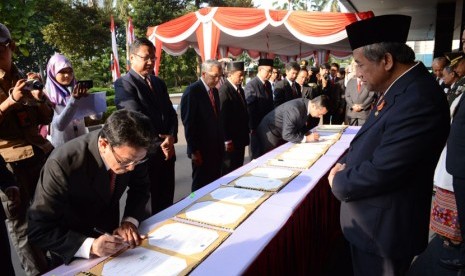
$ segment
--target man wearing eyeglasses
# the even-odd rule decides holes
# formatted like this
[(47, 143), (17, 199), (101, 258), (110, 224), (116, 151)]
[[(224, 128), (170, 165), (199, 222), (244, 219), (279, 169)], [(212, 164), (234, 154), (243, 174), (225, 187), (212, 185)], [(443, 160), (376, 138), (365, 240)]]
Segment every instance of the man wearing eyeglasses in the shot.
[[(28, 236), (31, 243), (50, 252), (55, 266), (63, 263), (68, 264), (75, 258), (89, 258), (97, 256), (109, 256), (124, 248), (138, 246), (144, 237), (140, 235), (137, 229), (140, 222), (147, 217), (146, 207), (149, 197), (149, 182), (147, 169), (146, 156), (153, 141), (153, 134), (150, 119), (141, 113), (127, 110), (118, 110), (109, 117), (101, 131), (95, 131), (72, 140), (55, 150), (48, 159), (41, 173), (33, 203), (28, 213), (29, 226)], [(123, 218), (120, 224), (119, 201), (127, 187), (129, 187)]]
[(216, 60), (206, 60), (201, 67), (201, 78), (186, 88), (181, 99), (181, 116), (185, 131), (185, 135), (187, 143), (187, 152), (188, 156), (192, 161), (192, 191), (197, 190), (221, 177), (221, 169), (225, 148), (223, 131), (221, 126), (220, 111), (220, 100), (216, 86), (223, 74), (222, 67), (220, 63)]
[(155, 214), (173, 204), (174, 191), (175, 187), (175, 162), (176, 158), (174, 144), (177, 140), (178, 124), (177, 115), (168, 94), (165, 82), (159, 78), (153, 75), (155, 63), (155, 48), (151, 41), (146, 38), (138, 38), (132, 43), (130, 51), (130, 56), (131, 70), (115, 82), (115, 102), (118, 109), (125, 109), (138, 111), (149, 117), (152, 123), (154, 134), (155, 132), (154, 141), (155, 144), (154, 151), (148, 154), (148, 160), (149, 176), (151, 183), (151, 213)]
[(31, 247), (27, 240), (26, 230), (27, 228), (26, 211), (36, 186), (40, 171), (47, 156), (53, 148), (50, 142), (41, 136), (38, 129), (38, 125), (47, 125), (52, 121), (53, 110), (48, 104), (42, 89), (32, 91), (26, 87), (25, 78), (13, 63), (12, 59), (16, 46), (7, 27), (0, 23), (0, 154), (6, 162), (7, 167), (15, 176), (19, 189), (14, 191), (21, 195), (21, 203), (14, 213), (7, 207), (12, 204), (5, 195), (0, 192), (7, 218), (6, 222), (11, 239), (26, 275), (36, 275), (45, 271), (47, 265), (43, 254)]

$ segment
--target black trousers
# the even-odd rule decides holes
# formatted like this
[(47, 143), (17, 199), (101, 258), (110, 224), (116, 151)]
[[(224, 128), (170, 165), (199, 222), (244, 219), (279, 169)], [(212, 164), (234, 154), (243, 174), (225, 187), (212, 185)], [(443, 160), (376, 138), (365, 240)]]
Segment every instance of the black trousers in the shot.
[(9, 276), (14, 276), (15, 274), (11, 259), (11, 253), (8, 235), (8, 232), (5, 223), (6, 216), (5, 215), (3, 208), (0, 208), (0, 254), (2, 260), (0, 263), (2, 264), (1, 268), (2, 270), (2, 274)]
[(159, 147), (156, 152), (150, 155), (148, 161), (148, 172), (151, 184), (150, 188), (151, 198), (151, 211), (152, 215), (157, 213), (165, 209), (173, 204), (174, 193), (175, 185), (175, 156), (168, 160), (164, 160), (165, 156)]
[(351, 244), (350, 246), (351, 248), (353, 271), (355, 276), (402, 276), (407, 274), (408, 270), (413, 259), (413, 256), (409, 257), (402, 258), (396, 259), (386, 258), (362, 251), (357, 248)]
[(192, 191), (195, 191), (207, 185), (221, 177), (223, 154), (219, 152), (210, 152), (205, 154), (202, 153), (203, 164), (200, 166), (196, 166), (192, 163), (192, 171), (193, 169), (192, 176), (193, 180), (192, 185)]
[(245, 147), (241, 146), (236, 147), (235, 145), (233, 152), (225, 152), (225, 155), (223, 159), (222, 174), (223, 175), (225, 175), (235, 170), (243, 165), (244, 161)]

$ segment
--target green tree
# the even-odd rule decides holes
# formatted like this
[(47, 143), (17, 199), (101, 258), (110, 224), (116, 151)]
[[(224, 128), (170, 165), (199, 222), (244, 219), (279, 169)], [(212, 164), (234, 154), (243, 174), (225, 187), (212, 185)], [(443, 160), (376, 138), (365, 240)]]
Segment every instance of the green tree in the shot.
[(14, 58), (18, 67), (26, 72), (32, 71), (37, 72), (43, 72), (48, 57), (53, 53), (55, 49), (45, 43), (41, 30), (50, 20), (47, 14), (40, 11), (40, 7), (42, 7), (42, 1), (28, 1), (4, 0), (0, 2), (0, 14), (1, 22), (7, 26), (10, 30), (12, 37), (16, 44), (18, 50)]

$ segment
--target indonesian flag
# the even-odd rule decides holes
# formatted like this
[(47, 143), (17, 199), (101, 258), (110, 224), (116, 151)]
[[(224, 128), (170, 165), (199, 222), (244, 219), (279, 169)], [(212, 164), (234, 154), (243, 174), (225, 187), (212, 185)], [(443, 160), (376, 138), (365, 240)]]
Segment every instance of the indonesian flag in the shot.
[(126, 49), (127, 61), (126, 68), (128, 72), (130, 69), (130, 62), (129, 58), (130, 54), (130, 47), (134, 41), (135, 39), (134, 32), (134, 28), (131, 17), (129, 17), (128, 20), (128, 22), (126, 30)]
[(112, 45), (111, 64), (112, 78), (113, 82), (121, 76), (120, 71), (118, 55), (116, 40), (115, 30), (113, 16), (111, 16), (111, 35)]

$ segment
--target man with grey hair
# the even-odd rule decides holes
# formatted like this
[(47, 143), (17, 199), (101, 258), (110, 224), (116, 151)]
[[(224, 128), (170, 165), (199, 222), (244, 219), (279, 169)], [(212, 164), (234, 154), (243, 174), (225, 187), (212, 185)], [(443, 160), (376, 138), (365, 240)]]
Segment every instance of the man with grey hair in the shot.
[(414, 256), (422, 252), (428, 244), (430, 216), (434, 170), (449, 133), (449, 108), (444, 94), (435, 80), (421, 62), (415, 62), (415, 55), (412, 49), (405, 44), (408, 34), (411, 17), (402, 15), (384, 15), (355, 22), (346, 27), (357, 68), (357, 76), (365, 82), (368, 90), (380, 93), (379, 99), (362, 127), (352, 141), (347, 153), (334, 167), (330, 172), (328, 178), (333, 194), (341, 201), (340, 220), (343, 233), (350, 246), (352, 257), (352, 263), (355, 275), (405, 275)]
[(439, 84), (443, 90), (447, 87), (443, 79), (443, 70), (449, 63), (445, 56), (441, 56), (433, 59), (432, 64), (432, 70), (434, 77), (435, 75), (436, 80)]
[(223, 157), (225, 148), (224, 144), (223, 133), (220, 122), (220, 101), (218, 91), (215, 87), (222, 76), (222, 66), (217, 60), (207, 60), (202, 64), (201, 71), (201, 78), (197, 81), (186, 88), (181, 99), (181, 116), (185, 131), (185, 135), (187, 143), (187, 152), (188, 156), (192, 161), (192, 176), (193, 180), (192, 185), (192, 191), (199, 189), (217, 179), (221, 176), (221, 170)]

